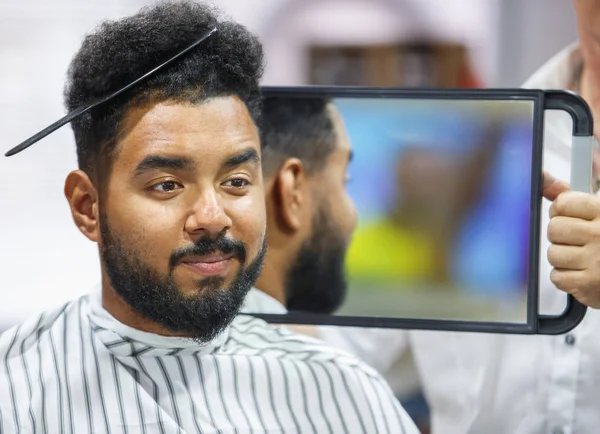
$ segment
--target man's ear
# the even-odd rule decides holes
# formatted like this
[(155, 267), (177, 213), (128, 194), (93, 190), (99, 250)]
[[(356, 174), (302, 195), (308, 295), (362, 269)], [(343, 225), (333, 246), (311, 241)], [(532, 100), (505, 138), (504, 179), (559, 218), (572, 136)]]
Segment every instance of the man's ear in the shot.
[(100, 240), (98, 213), (98, 195), (97, 191), (89, 177), (86, 173), (80, 170), (70, 172), (66, 179), (64, 189), (64, 193), (69, 203), (73, 220), (80, 231), (90, 240), (96, 242)]
[(307, 220), (311, 216), (310, 209), (309, 185), (302, 161), (296, 158), (289, 158), (284, 161), (273, 177), (272, 187), (269, 193), (272, 204), (271, 208), (274, 215), (274, 219), (283, 231), (290, 232), (295, 232), (301, 229), (306, 224)]

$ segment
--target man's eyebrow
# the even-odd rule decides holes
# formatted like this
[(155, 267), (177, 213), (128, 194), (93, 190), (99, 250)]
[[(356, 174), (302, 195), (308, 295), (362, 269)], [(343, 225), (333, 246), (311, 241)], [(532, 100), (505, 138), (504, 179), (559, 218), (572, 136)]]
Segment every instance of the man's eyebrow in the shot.
[(260, 160), (257, 152), (254, 148), (250, 148), (241, 152), (230, 157), (223, 162), (223, 167), (228, 169), (236, 167), (248, 162), (255, 164), (259, 164)]
[(173, 170), (191, 170), (194, 166), (193, 161), (187, 158), (181, 157), (170, 157), (155, 155), (151, 155), (144, 158), (137, 166), (134, 172), (134, 176), (139, 176), (149, 171), (154, 170), (168, 169)]

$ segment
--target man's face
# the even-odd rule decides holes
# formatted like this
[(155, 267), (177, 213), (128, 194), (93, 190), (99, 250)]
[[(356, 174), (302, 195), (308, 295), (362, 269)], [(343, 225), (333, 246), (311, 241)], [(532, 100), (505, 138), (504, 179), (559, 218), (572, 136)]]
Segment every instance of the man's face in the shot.
[(346, 252), (357, 223), (357, 215), (355, 207), (346, 189), (348, 178), (348, 168), (352, 153), (351, 146), (342, 118), (334, 106), (330, 105), (329, 112), (335, 126), (337, 141), (335, 149), (329, 156), (324, 168), (311, 176), (312, 190), (316, 205), (311, 224), (311, 234), (301, 247), (296, 261), (292, 266), (287, 277), (286, 288), (287, 306), (290, 311), (307, 311), (315, 313), (332, 313), (340, 307), (346, 295), (345, 262)]
[(245, 296), (260, 272), (265, 246), (266, 217), (260, 160), (260, 145), (256, 128), (244, 104), (234, 96), (212, 99), (200, 105), (173, 103), (160, 103), (149, 108), (132, 110), (127, 115), (110, 176), (100, 202), (101, 256), (104, 270), (113, 288), (135, 311), (173, 332), (183, 333), (202, 341), (209, 341), (231, 321), (239, 309)]

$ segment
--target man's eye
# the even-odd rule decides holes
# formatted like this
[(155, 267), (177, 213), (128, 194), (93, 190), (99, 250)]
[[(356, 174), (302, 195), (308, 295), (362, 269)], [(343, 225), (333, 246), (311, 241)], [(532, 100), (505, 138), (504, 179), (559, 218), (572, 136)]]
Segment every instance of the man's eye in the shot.
[(164, 193), (172, 192), (179, 188), (182, 188), (181, 184), (178, 183), (174, 181), (166, 181), (157, 184), (151, 187), (152, 191), (166, 192)]
[(230, 186), (236, 188), (242, 188), (247, 186), (251, 184), (248, 180), (241, 178), (236, 178), (225, 182), (225, 185)]

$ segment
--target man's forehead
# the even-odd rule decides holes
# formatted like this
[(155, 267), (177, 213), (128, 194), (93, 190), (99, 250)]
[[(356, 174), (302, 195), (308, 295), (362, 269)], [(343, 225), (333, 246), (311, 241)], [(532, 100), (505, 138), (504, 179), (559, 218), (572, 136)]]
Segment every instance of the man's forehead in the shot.
[[(227, 133), (237, 128), (247, 128), (249, 123), (254, 124), (244, 103), (236, 96), (210, 98), (198, 103), (183, 101), (164, 101), (147, 104), (141, 107), (136, 107), (129, 110), (124, 117), (123, 128), (128, 133), (148, 134), (167, 133), (181, 134), (215, 132)], [(226, 129), (218, 128), (224, 125), (231, 127)]]
[(235, 97), (221, 97), (207, 100), (199, 104), (184, 102), (162, 102), (142, 107), (131, 109), (124, 118), (123, 128), (119, 137), (119, 155), (129, 160), (139, 160), (150, 154), (159, 154), (171, 156), (184, 156), (194, 159), (203, 156), (226, 153), (241, 145), (258, 147), (259, 140), (257, 130), (243, 102)]

